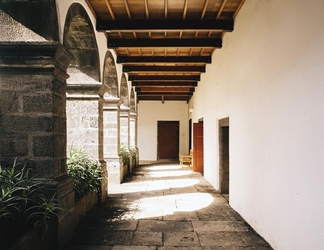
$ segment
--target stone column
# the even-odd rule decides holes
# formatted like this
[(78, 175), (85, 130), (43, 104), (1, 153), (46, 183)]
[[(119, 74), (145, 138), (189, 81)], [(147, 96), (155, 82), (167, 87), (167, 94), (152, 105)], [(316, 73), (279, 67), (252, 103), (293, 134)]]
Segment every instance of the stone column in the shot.
[(66, 171), (66, 118), (65, 107), (66, 81), (68, 77), (66, 70), (71, 58), (62, 46), (57, 42), (0, 42), (0, 159), (2, 163), (11, 164), (16, 157), (20, 163), (27, 164), (27, 167), (34, 169), (39, 181), (45, 182), (47, 188), (43, 191), (50, 197), (56, 194), (56, 200), (63, 210), (59, 212), (56, 231), (58, 249), (62, 247), (74, 234), (74, 195), (72, 181)]
[(103, 108), (103, 120), (104, 142), (104, 159), (107, 165), (108, 175), (108, 185), (117, 184), (121, 184), (123, 177), (123, 165), (122, 160), (120, 156), (120, 106), (122, 102), (120, 98), (112, 97), (105, 93), (104, 97)]
[(108, 191), (107, 188), (107, 171), (106, 164), (103, 158), (103, 103), (102, 94), (100, 94), (100, 89), (102, 85), (96, 82), (92, 84), (67, 84), (67, 100), (66, 104), (67, 120), (67, 150), (72, 149), (81, 149), (91, 157), (95, 159), (101, 167), (103, 176), (101, 191), (101, 196), (97, 197), (102, 201), (106, 200)]
[[(129, 150), (129, 126), (129, 114), (130, 108), (126, 106), (122, 105), (121, 104), (120, 111), (120, 137), (121, 145), (124, 145), (126, 148), (128, 152)], [(127, 173), (131, 172), (131, 162), (130, 160), (128, 165), (124, 165), (123, 172), (123, 178)], [(131, 159), (130, 153), (128, 158)]]
[(138, 166), (138, 156), (137, 139), (137, 114), (135, 113), (130, 113), (130, 148), (136, 152), (136, 156), (135, 161), (132, 161), (132, 169)]

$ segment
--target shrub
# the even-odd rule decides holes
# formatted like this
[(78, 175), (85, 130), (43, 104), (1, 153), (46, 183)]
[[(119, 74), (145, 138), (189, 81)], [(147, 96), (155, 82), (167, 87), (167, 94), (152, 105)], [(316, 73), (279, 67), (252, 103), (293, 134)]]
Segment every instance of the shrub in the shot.
[(130, 150), (130, 153), (133, 161), (136, 161), (136, 149), (133, 147), (132, 147), (128, 150)]
[(51, 220), (57, 217), (57, 213), (59, 209), (58, 205), (54, 200), (54, 195), (51, 199), (47, 199), (44, 195), (44, 185), (40, 182), (36, 181), (35, 178), (30, 176), (30, 169), (25, 169), (25, 166), (20, 170), (16, 170), (16, 160), (11, 167), (0, 167), (0, 249), (6, 249), (21, 236), (28, 231), (34, 228), (44, 228), (45, 232), (51, 224)]
[(122, 143), (120, 147), (120, 154), (122, 158), (123, 164), (125, 165), (129, 165), (129, 162), (130, 152), (127, 146), (123, 143)]
[(120, 154), (122, 158), (123, 164), (125, 165), (129, 165), (130, 161), (130, 156), (133, 161), (136, 161), (136, 149), (133, 147), (128, 148), (124, 143), (122, 143), (120, 149)]
[(67, 173), (72, 177), (73, 183), (73, 188), (75, 192), (75, 196), (76, 200), (81, 198), (90, 191), (94, 191), (100, 194), (101, 189), (101, 185), (102, 175), (101, 170), (97, 162), (89, 156), (81, 149), (69, 149), (67, 156)]

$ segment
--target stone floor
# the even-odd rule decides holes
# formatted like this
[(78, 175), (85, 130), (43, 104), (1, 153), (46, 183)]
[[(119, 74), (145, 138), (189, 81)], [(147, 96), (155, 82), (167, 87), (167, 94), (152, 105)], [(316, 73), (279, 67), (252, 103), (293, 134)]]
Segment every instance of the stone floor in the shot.
[(200, 173), (194, 173), (188, 166), (181, 168), (179, 164), (168, 162), (143, 165), (135, 169), (131, 175), (127, 176), (123, 184), (114, 186), (109, 188), (109, 197), (106, 202), (92, 211), (77, 227), (75, 236), (66, 247), (65, 250), (77, 249), (82, 250), (156, 250), (182, 250), (186, 249), (199, 250), (224, 249), (264, 250), (272, 249), (267, 242), (256, 233), (252, 229), (228, 204), (227, 200), (214, 189), (204, 178)]

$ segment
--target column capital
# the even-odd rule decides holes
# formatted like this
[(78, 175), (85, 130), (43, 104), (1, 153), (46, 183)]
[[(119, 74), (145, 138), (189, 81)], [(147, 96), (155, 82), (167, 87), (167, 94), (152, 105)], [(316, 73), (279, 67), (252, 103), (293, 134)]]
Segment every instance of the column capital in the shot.
[(120, 107), (120, 113), (121, 117), (129, 117), (130, 108), (122, 104)]
[(119, 109), (122, 103), (122, 100), (120, 98), (111, 96), (106, 93), (105, 95), (104, 93), (103, 100), (104, 100), (103, 105), (104, 110), (115, 109)]
[(100, 98), (100, 93), (101, 83), (96, 83), (98, 84), (68, 84), (67, 87), (67, 93), (66, 95), (67, 99), (72, 99), (91, 100), (96, 100)]

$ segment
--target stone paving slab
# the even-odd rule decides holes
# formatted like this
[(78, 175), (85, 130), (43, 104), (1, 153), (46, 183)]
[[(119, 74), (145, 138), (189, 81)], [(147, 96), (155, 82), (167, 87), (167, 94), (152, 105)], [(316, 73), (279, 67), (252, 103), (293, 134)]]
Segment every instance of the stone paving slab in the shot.
[(193, 247), (200, 246), (200, 243), (197, 236), (196, 232), (171, 232), (173, 233), (167, 232), (169, 233), (163, 233), (164, 245), (167, 246), (184, 246), (188, 248)]
[(156, 250), (156, 247), (144, 246), (116, 246), (112, 247), (112, 250)]
[(78, 232), (78, 234), (72, 239), (71, 243), (75, 245), (101, 245), (105, 246), (124, 245), (130, 245), (131, 241), (133, 237), (133, 231), (114, 231), (94, 230), (85, 230)]
[(187, 221), (166, 221), (146, 220), (140, 220), (137, 229), (137, 231), (158, 232), (184, 232), (188, 231), (191, 232), (193, 231), (193, 227), (191, 222)]
[(147, 232), (149, 231), (144, 232), (136, 231), (135, 230), (133, 239), (131, 241), (131, 245), (142, 246), (162, 246), (163, 244), (162, 236), (162, 232)]
[(201, 245), (202, 246), (212, 246), (231, 247), (237, 247), (248, 246), (244, 240), (235, 232), (197, 232)]
[(192, 221), (194, 231), (199, 232), (212, 232), (237, 231), (248, 231), (251, 229), (250, 228), (245, 222), (241, 221)]
[(273, 248), (261, 237), (245, 222), (243, 218), (230, 207), (227, 200), (206, 181), (200, 173), (193, 172), (188, 168), (181, 168), (178, 163), (169, 163), (164, 165), (148, 165), (135, 168), (131, 175), (126, 176), (124, 183), (110, 186), (107, 201), (93, 210), (78, 224), (74, 238), (67, 245), (63, 250), (190, 250), (269, 250)]
[(166, 214), (168, 213), (164, 212), (163, 220), (167, 221), (168, 220), (186, 221), (195, 221), (199, 220), (197, 215), (196, 211), (189, 212), (177, 211), (172, 212), (174, 213)]

